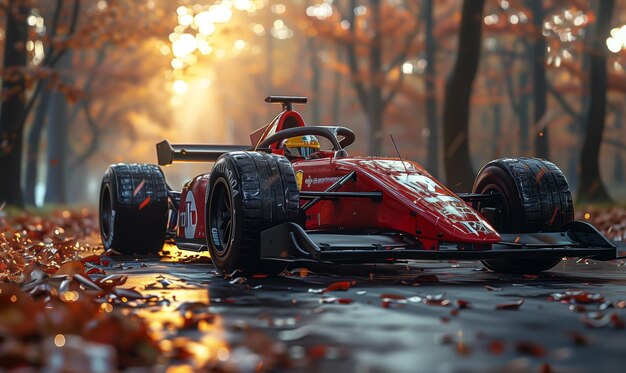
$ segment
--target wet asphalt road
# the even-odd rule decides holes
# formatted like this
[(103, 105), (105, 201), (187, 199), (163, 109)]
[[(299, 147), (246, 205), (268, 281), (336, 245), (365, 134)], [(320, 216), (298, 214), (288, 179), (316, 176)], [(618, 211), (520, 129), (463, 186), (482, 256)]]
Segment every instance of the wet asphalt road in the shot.
[[(175, 318), (184, 302), (208, 303), (207, 311), (212, 315), (212, 327), (184, 335), (188, 340), (215, 347), (207, 353), (214, 354), (218, 346), (227, 346), (231, 367), (243, 371), (253, 370), (260, 365), (251, 350), (261, 355), (275, 352), (257, 352), (265, 348), (278, 349), (289, 362), (289, 371), (378, 372), (516, 372), (623, 372), (626, 365), (626, 329), (620, 327), (620, 321), (626, 319), (626, 301), (626, 272), (623, 261), (589, 262), (564, 261), (552, 270), (539, 276), (501, 275), (485, 271), (479, 262), (415, 262), (390, 265), (291, 265), (290, 275), (262, 278), (221, 278), (207, 258), (185, 262), (166, 262), (157, 257), (115, 257), (106, 273), (122, 273), (130, 276), (129, 284), (145, 294), (153, 294), (168, 300), (163, 307), (143, 310), (143, 315), (156, 323)], [(568, 304), (550, 300), (550, 294), (564, 294), (569, 288), (599, 295), (605, 300), (584, 304)], [(350, 289), (318, 293), (337, 281), (350, 281)], [(524, 300), (519, 309), (498, 310), (496, 306)], [(280, 371), (287, 365), (264, 361), (263, 367)]]

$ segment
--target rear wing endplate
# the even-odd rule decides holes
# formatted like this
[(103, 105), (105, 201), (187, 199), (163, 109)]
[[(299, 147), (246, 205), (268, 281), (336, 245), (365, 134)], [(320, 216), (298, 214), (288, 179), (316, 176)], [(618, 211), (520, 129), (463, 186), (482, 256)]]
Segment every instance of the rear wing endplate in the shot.
[(190, 144), (171, 144), (166, 140), (156, 144), (158, 163), (160, 165), (168, 165), (174, 162), (214, 162), (223, 154), (231, 152), (240, 151), (252, 150), (249, 145), (212, 145)]

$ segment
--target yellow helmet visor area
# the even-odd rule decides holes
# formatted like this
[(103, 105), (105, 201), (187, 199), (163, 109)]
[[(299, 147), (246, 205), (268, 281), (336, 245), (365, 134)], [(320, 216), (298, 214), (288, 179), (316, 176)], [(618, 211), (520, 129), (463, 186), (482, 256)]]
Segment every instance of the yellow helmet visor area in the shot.
[(315, 136), (309, 135), (305, 135), (303, 136), (298, 136), (294, 137), (284, 140), (283, 145), (284, 150), (285, 148), (285, 155), (289, 156), (300, 157), (306, 157), (320, 150), (320, 144), (318, 140)]

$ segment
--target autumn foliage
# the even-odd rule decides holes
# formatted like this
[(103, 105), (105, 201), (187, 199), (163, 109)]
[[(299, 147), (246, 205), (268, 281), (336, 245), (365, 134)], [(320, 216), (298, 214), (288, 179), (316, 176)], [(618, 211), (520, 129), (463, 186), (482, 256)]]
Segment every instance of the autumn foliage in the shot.
[(92, 234), (97, 226), (92, 214), (84, 210), (79, 212), (61, 211), (45, 218), (23, 215), (10, 219), (2, 218), (2, 231), (0, 238), (0, 357), (4, 367), (32, 366), (47, 369), (69, 371), (80, 371), (95, 361), (99, 361), (108, 371), (133, 366), (148, 366), (155, 365), (160, 354), (156, 343), (149, 333), (145, 322), (124, 311), (128, 302), (151, 301), (134, 290), (120, 288), (126, 281), (126, 276), (116, 275), (102, 276), (103, 271), (98, 268), (106, 263), (100, 246), (91, 246), (82, 241)]

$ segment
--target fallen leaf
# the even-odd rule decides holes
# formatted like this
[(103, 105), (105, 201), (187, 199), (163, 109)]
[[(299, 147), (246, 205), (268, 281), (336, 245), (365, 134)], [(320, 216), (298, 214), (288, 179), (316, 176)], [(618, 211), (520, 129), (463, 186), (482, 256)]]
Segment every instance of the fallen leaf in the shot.
[(452, 344), (454, 341), (454, 336), (450, 334), (445, 334), (441, 336), (440, 341), (441, 344)]
[(610, 317), (610, 321), (613, 326), (617, 329), (623, 329), (625, 326), (624, 321), (615, 313), (611, 313), (609, 317)]
[(73, 276), (74, 280), (75, 280), (83, 286), (88, 289), (99, 291), (102, 291), (103, 289), (88, 277), (78, 274)]
[(142, 294), (135, 290), (131, 289), (123, 289), (119, 288), (121, 289), (115, 289), (114, 292), (117, 296), (121, 298), (124, 297), (130, 299), (141, 299), (145, 297)]
[(449, 306), (452, 302), (448, 299), (444, 298), (444, 294), (439, 294), (435, 295), (428, 295), (423, 299), (423, 303), (428, 304), (426, 305), (443, 306)]
[(557, 301), (563, 303), (575, 303), (582, 304), (597, 303), (601, 303), (606, 302), (604, 298), (601, 294), (597, 293), (591, 293), (583, 291), (568, 290), (564, 293), (551, 293), (548, 299), (549, 300)]
[(100, 260), (101, 256), (99, 255), (91, 255), (87, 257), (81, 259), (81, 262), (86, 263), (88, 262), (91, 263), (98, 265), (100, 265)]
[(350, 287), (356, 283), (355, 281), (349, 282), (351, 281), (339, 281), (341, 282), (336, 282), (323, 289), (311, 289), (307, 290), (311, 293), (314, 293), (321, 294), (333, 291), (346, 291), (350, 289)]
[(404, 300), (407, 298), (404, 296), (395, 294), (385, 293), (380, 295), (380, 298), (394, 300)]
[(349, 304), (353, 303), (353, 300), (348, 298), (327, 297), (326, 297), (322, 297), (320, 300), (320, 303), (327, 304), (335, 303), (340, 304)]
[(524, 300), (520, 299), (520, 300), (512, 302), (503, 303), (496, 305), (495, 309), (498, 310), (518, 310), (524, 302)]
[(102, 275), (107, 273), (103, 270), (98, 268), (92, 268), (86, 272), (87, 275), (91, 275), (98, 274)]
[(471, 347), (467, 345), (468, 344), (462, 342), (458, 342), (456, 345), (456, 353), (462, 356), (466, 356), (470, 354), (471, 354), (472, 350)]
[(85, 272), (85, 268), (82, 262), (77, 260), (78, 261), (74, 261), (68, 262), (62, 265), (55, 273), (55, 275), (69, 275), (82, 274)]
[(503, 353), (504, 351), (504, 342), (500, 340), (494, 340), (489, 343), (488, 348), (488, 352), (493, 355), (499, 355)]
[(306, 277), (312, 274), (314, 272), (311, 272), (308, 268), (302, 267), (300, 268), (296, 268), (288, 272), (290, 276)]
[(551, 365), (547, 363), (544, 363), (540, 366), (539, 371), (541, 373), (550, 373), (554, 372), (554, 371), (551, 366)]
[[(247, 283), (247, 279), (243, 277), (238, 277), (230, 281), (230, 284), (245, 284)], [(161, 281), (165, 281), (167, 280), (162, 280), (160, 281), (163, 285), (163, 282)], [(164, 287), (166, 287), (165, 284)]]
[(318, 359), (322, 358), (326, 356), (327, 348), (326, 346), (322, 345), (316, 345), (309, 347), (308, 352), (308, 354), (309, 358), (314, 359)]
[(516, 350), (520, 353), (537, 357), (544, 357), (546, 352), (544, 347), (536, 343), (527, 341), (520, 341), (516, 343)]
[(586, 345), (590, 342), (587, 336), (579, 332), (573, 331), (569, 333), (569, 335), (574, 344), (579, 345)]
[(435, 283), (439, 282), (439, 278), (435, 275), (433, 274), (430, 274), (426, 275), (420, 275), (416, 277), (415, 282), (418, 283)]
[(486, 285), (484, 286), (486, 290), (491, 291), (497, 292), (502, 291), (502, 288), (496, 287), (490, 285)]

